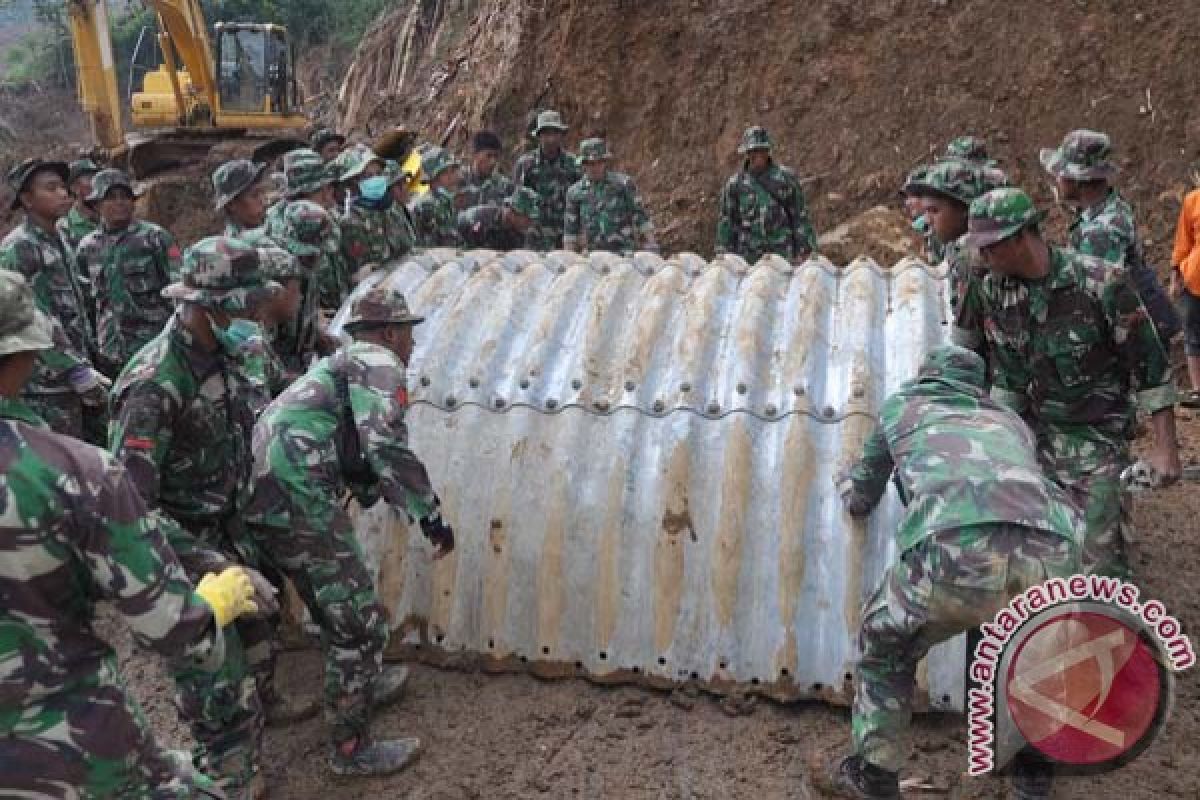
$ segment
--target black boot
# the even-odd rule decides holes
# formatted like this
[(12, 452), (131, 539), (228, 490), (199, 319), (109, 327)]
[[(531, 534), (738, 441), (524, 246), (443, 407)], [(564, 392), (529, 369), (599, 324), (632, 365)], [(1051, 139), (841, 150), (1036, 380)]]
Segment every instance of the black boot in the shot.
[(405, 738), (370, 742), (361, 739), (355, 748), (347, 754), (338, 744), (333, 747), (329, 760), (330, 769), (337, 775), (348, 777), (364, 777), (389, 775), (401, 770), (414, 760), (420, 750), (420, 740), (411, 738)]
[(390, 666), (384, 668), (380, 674), (372, 681), (370, 692), (372, 709), (376, 709), (385, 707), (399, 701), (403, 697), (410, 671), (404, 666)]
[(898, 773), (885, 770), (869, 763), (866, 759), (859, 755), (842, 756), (830, 769), (830, 789), (834, 795), (855, 800), (896, 800), (900, 799)]
[(1048, 800), (1051, 796), (1053, 786), (1054, 770), (1053, 764), (1034, 754), (1023, 751), (1013, 759), (1010, 774), (1013, 800)]

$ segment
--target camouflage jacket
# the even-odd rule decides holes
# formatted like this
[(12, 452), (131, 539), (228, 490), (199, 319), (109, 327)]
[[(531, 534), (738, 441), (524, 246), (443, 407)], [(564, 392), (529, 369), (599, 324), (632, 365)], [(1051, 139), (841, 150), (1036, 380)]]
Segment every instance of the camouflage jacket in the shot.
[(1074, 541), (1083, 527), (1077, 512), (1060, 490), (1040, 469), (1034, 435), (1019, 417), (988, 397), (980, 387), (943, 378), (920, 377), (905, 383), (882, 404), (879, 425), (865, 443), (862, 459), (839, 478), (839, 490), (867, 508), (873, 507), (884, 494), (893, 471), (908, 511), (897, 531), (897, 543), (901, 553), (933, 534), (994, 523), (1010, 523), (1058, 534)]
[(1138, 296), (1132, 289), (1121, 266), (1051, 246), (1049, 275), (1037, 284), (989, 272), (980, 289), (980, 313), (972, 328), (955, 334), (960, 343), (977, 343), (986, 352), (993, 376), (993, 396), (1027, 418), (1040, 431), (1042, 426), (1088, 428), (1109, 441), (1124, 441), (1132, 422), (1131, 391), (1136, 391), (1137, 405), (1148, 415), (1175, 404), (1176, 398), (1167, 355)]
[[(350, 275), (343, 251), (341, 228), (338, 215), (309, 200), (294, 200), (293, 202), (304, 202), (319, 208), (331, 217), (334, 235), (326, 245), (325, 251), (320, 257), (316, 267), (319, 308), (338, 309), (350, 292)], [(265, 224), (266, 234), (280, 246), (284, 246), (285, 213), (289, 204), (284, 200), (269, 208)]]
[[(370, 343), (355, 342), (323, 359), (270, 405), (255, 427), (253, 494), (245, 512), (247, 523), (290, 530), (293, 514), (319, 519), (350, 490), (368, 506), (381, 495), (392, 507), (416, 520), (428, 515), (436, 505), (426, 470), (409, 447), (404, 417), (407, 403), (404, 366), (390, 350)], [(347, 395), (342, 396), (338, 383), (342, 381)]]
[(181, 267), (181, 253), (170, 233), (160, 226), (140, 220), (119, 231), (108, 231), (102, 227), (84, 238), (76, 252), (80, 270), (88, 276), (93, 288), (97, 319), (98, 351), (101, 359), (118, 369), (160, 331), (173, 312), (173, 303), (161, 295), (161, 290), (178, 278)]
[(55, 226), (73, 253), (77, 250), (84, 237), (100, 228), (99, 218), (91, 219), (84, 215), (77, 207), (73, 206), (66, 216), (59, 219)]
[(486, 177), (480, 177), (469, 164), (462, 170), (462, 182), (457, 192), (461, 201), (459, 207), (466, 208), (483, 205), (494, 205), (499, 206), (513, 193), (515, 186), (512, 180), (497, 169), (493, 169), (492, 173)]
[(1165, 342), (1181, 329), (1178, 315), (1163, 290), (1153, 269), (1146, 261), (1143, 246), (1138, 235), (1132, 208), (1115, 189), (1111, 189), (1102, 202), (1083, 210), (1076, 217), (1069, 228), (1069, 247), (1083, 254), (1096, 257), (1123, 267), (1129, 271), (1134, 287)]
[(200, 347), (176, 315), (169, 321), (162, 333), (128, 363), (111, 390), (112, 419), (109, 431), (109, 447), (127, 469), (147, 505), (164, 515), (163, 528), (184, 565), (195, 572), (220, 570), (229, 560), (215, 551), (228, 548), (226, 541), (206, 541), (188, 531), (220, 529), (235, 519), (251, 469), (250, 444), (255, 408), (263, 406), (263, 365), (247, 361), (244, 353), (209, 352)]
[(576, 156), (564, 150), (554, 159), (544, 158), (540, 147), (522, 155), (516, 163), (514, 170), (514, 182), (516, 186), (525, 186), (539, 194), (541, 219), (540, 223), (531, 228), (526, 236), (526, 244), (530, 249), (542, 251), (562, 249), (566, 209), (566, 196), (569, 189), (583, 177), (582, 169)]
[(793, 171), (772, 162), (764, 174), (756, 176), (744, 169), (732, 176), (726, 184), (720, 198), (716, 248), (717, 254), (734, 253), (752, 264), (770, 252), (791, 259), (816, 250), (816, 236), (810, 220), (802, 188)]
[(95, 342), (87, 315), (85, 296), (77, 280), (78, 273), (75, 258), (58, 233), (50, 234), (27, 219), (6, 236), (0, 244), (0, 268), (22, 273), (31, 285), (38, 308), (51, 317), (60, 325), (65, 336), (64, 347), (42, 353), (25, 391), (27, 395), (67, 393), (71, 391), (65, 377), (67, 372), (80, 365), (90, 366)]
[(392, 258), (402, 258), (413, 252), (417, 246), (417, 237), (414, 220), (408, 208), (403, 204), (394, 202), (387, 211), (388, 219), (387, 230), (390, 250)]
[(346, 206), (345, 211), (340, 220), (342, 253), (349, 275), (353, 275), (362, 267), (367, 264), (383, 265), (393, 258), (388, 228), (392, 220), (388, 209), (374, 209), (366, 207), (357, 202), (349, 201)]
[(40, 723), (48, 727), (68, 724), (62, 696), (90, 676), (116, 674), (116, 654), (92, 629), (95, 602), (109, 599), (128, 621), (138, 644), (176, 658), (194, 659), (199, 667), (214, 668), (223, 659), (223, 640), (207, 604), (196, 595), (174, 554), (125, 473), (105, 451), (48, 430), (40, 419), (18, 401), (0, 397), (0, 504), (5, 532), (0, 547), (0, 689), (0, 738), (28, 725), (21, 712), (36, 703), (44, 704)]
[(459, 247), (463, 244), (456, 225), (455, 194), (443, 188), (432, 189), (416, 198), (409, 207), (413, 220), (418, 245), (422, 247)]
[(477, 205), (457, 213), (457, 227), (466, 247), (473, 248), (482, 248), (500, 251), (514, 250), (523, 247), (525, 237), (503, 223), (504, 208), (496, 205)]
[(602, 181), (594, 182), (586, 175), (568, 190), (564, 226), (564, 248), (630, 253), (642, 246), (654, 246), (654, 229), (634, 180), (624, 173), (608, 171)]
[[(967, 247), (963, 237), (945, 246), (944, 259), (947, 266), (947, 278), (950, 295), (951, 311), (954, 324), (952, 337), (957, 344), (974, 350), (986, 359), (986, 350), (982, 345), (982, 289), (988, 270), (978, 251)], [(972, 336), (971, 331), (977, 332)]]

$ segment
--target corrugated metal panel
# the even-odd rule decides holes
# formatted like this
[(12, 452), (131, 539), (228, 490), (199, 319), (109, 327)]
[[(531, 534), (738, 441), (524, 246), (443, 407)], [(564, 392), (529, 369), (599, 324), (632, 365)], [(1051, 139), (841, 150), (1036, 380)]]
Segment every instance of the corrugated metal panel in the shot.
[[(901, 510), (892, 494), (865, 527), (843, 514), (832, 486), (836, 469), (856, 457), (886, 391), (913, 374), (924, 352), (946, 338), (943, 282), (923, 265), (908, 260), (887, 271), (862, 259), (843, 269), (818, 261), (796, 269), (775, 258), (750, 268), (739, 259), (676, 258), (469, 253), (434, 251), (394, 267), (385, 277), (425, 316), (410, 371), (412, 445), (429, 468), (459, 539), (456, 553), (435, 564), (428, 545), (382, 504), (359, 516), (360, 537), (379, 571), (379, 588), (399, 627), (394, 647), (431, 658), (477, 657), (487, 664), (662, 685), (691, 680), (718, 691), (750, 690), (781, 698), (813, 696), (846, 703), (860, 606), (894, 554), (892, 535)], [(935, 708), (961, 707), (962, 640), (935, 650), (920, 681)]]

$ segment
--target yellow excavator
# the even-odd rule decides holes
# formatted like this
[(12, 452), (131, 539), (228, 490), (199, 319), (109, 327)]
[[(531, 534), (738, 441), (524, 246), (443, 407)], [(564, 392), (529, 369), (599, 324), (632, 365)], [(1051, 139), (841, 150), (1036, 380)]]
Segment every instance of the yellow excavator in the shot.
[(140, 133), (126, 136), (117, 85), (106, 0), (68, 0), (69, 23), (76, 59), (80, 100), (100, 149), (115, 163), (127, 165), (136, 177), (142, 178), (181, 164), (204, 160), (213, 146), (244, 139), (256, 161), (265, 161), (303, 144), (303, 134), (310, 122), (302, 113), (292, 50), (286, 29), (280, 25), (252, 23), (216, 23), (214, 50), (199, 0), (144, 0), (145, 5), (156, 13), (159, 31), (157, 39), (163, 62), (145, 75), (140, 92), (131, 93), (130, 118)]

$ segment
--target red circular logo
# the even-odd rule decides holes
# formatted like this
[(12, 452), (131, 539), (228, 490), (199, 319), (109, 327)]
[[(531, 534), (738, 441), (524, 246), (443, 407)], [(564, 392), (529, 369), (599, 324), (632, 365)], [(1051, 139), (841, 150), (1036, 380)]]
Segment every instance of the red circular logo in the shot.
[(1137, 630), (1116, 617), (1097, 612), (1076, 610), (1050, 616), (1025, 638), (1010, 661), (1005, 679), (1008, 707), (1014, 723), (1026, 741), (1047, 756), (1065, 765), (1096, 766), (1138, 754), (1157, 732), (1168, 692), (1154, 648)]

